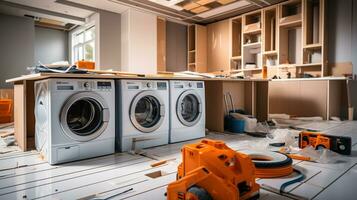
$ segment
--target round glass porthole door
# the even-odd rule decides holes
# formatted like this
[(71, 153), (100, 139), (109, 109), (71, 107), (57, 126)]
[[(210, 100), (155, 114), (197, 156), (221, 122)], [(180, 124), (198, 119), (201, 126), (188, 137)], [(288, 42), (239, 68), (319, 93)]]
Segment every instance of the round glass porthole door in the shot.
[(201, 106), (202, 106), (201, 101), (197, 93), (192, 90), (188, 90), (188, 91), (183, 92), (178, 99), (176, 108), (177, 116), (181, 123), (186, 126), (192, 126), (196, 124), (199, 120), (201, 116), (202, 109)]
[(163, 103), (161, 99), (157, 95), (151, 91), (145, 91), (138, 94), (134, 99), (131, 104), (130, 111), (130, 117), (131, 121), (135, 128), (136, 128), (140, 131), (145, 132), (151, 132), (159, 128), (163, 121), (165, 112), (165, 108)]
[(109, 110), (106, 105), (104, 100), (98, 95), (94, 93), (82, 92), (84, 93), (78, 93), (69, 98), (65, 104), (62, 109), (61, 116), (61, 125), (67, 135), (73, 139), (79, 141), (88, 141), (93, 139), (97, 137), (102, 134), (106, 127), (109, 119)]

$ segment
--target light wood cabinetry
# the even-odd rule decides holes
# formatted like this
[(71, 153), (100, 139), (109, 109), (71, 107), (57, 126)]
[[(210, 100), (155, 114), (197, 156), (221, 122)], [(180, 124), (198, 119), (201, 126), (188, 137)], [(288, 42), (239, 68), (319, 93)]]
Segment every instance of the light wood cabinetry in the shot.
[[(262, 78), (302, 78), (310, 76), (317, 77), (322, 77), (328, 75), (329, 71), (327, 67), (327, 49), (325, 33), (325, 0), (290, 0), (282, 3), (238, 16), (222, 21), (217, 22), (207, 25), (207, 67), (206, 72), (215, 72), (242, 73), (245, 77)], [(192, 25), (191, 32), (189, 29), (189, 44), (193, 44), (192, 52), (189, 51), (189, 69), (196, 72), (197, 59), (200, 55), (194, 46), (199, 39), (195, 31), (197, 25)]]
[(258, 10), (244, 15), (242, 17), (243, 36), (242, 47), (243, 45), (242, 52), (242, 70), (246, 76), (251, 77), (256, 77), (261, 78), (261, 73), (263, 68), (262, 63), (262, 10)]
[(157, 18), (157, 70), (158, 72), (163, 71), (167, 71), (166, 68), (166, 20), (161, 18)]
[(270, 114), (277, 114), (284, 113), (298, 117), (312, 117), (319, 116), (328, 121), (332, 117), (340, 117), (343, 119), (347, 119), (347, 111), (348, 107), (346, 97), (347, 85), (346, 87), (347, 81), (342, 79), (330, 79), (332, 80), (324, 79), (306, 80), (298, 79), (293, 80), (275, 80), (269, 82), (268, 97), (269, 95), (269, 104), (268, 108)]
[(225, 20), (210, 24), (207, 27), (207, 71), (210, 72), (229, 72), (229, 58), (230, 60), (229, 51), (229, 20)]
[(189, 71), (198, 72), (207, 72), (207, 29), (205, 26), (197, 25), (190, 25), (188, 28), (188, 50), (187, 54), (188, 60), (187, 68)]
[(205, 80), (206, 106), (206, 128), (211, 131), (224, 132), (224, 117), (227, 113), (225, 108), (224, 95), (230, 93), (232, 96), (234, 103), (233, 104), (234, 109), (240, 109), (245, 111), (245, 113), (253, 116), (257, 117), (258, 121), (263, 121), (267, 120), (268, 116), (268, 81), (232, 80)]

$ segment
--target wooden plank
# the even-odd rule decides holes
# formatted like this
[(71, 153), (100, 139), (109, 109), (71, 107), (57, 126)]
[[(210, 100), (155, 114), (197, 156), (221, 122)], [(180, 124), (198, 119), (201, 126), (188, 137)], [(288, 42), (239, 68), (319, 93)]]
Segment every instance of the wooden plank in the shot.
[(35, 116), (34, 112), (35, 108), (35, 102), (34, 85), (34, 81), (25, 81), (25, 100), (26, 126), (26, 137), (24, 137), (27, 141), (25, 147), (24, 145), (24, 150), (32, 150), (36, 148), (35, 145)]
[(26, 150), (27, 142), (26, 137), (27, 139), (26, 124), (26, 120), (25, 109), (26, 111), (25, 102), (26, 102), (25, 97), (25, 85), (23, 84), (15, 84), (14, 87), (14, 117), (15, 125), (14, 127), (15, 131), (15, 135), (16, 141), (19, 147), (24, 151)]
[[(306, 116), (304, 117), (320, 116), (326, 119), (327, 115), (327, 81), (281, 81), (273, 81), (269, 83), (269, 113), (285, 113), (294, 116)], [(300, 105), (298, 106), (291, 106), (293, 105)]]
[(346, 81), (330, 80), (329, 79), (328, 84), (329, 84), (328, 91), (328, 118), (333, 117), (342, 117), (343, 113), (345, 113), (345, 114), (344, 118), (347, 117), (347, 104), (343, 104), (346, 103), (343, 99), (347, 92), (347, 88)]
[(229, 35), (229, 19), (221, 21), (211, 24), (210, 23), (207, 27), (207, 42), (208, 40), (207, 49), (207, 71), (209, 72), (220, 71), (229, 72), (229, 40), (230, 42)]
[(224, 132), (224, 111), (223, 90), (223, 82), (213, 82), (205, 81), (205, 88), (206, 110), (206, 128), (207, 128), (212, 131)]
[(268, 90), (269, 84), (264, 82), (260, 83), (257, 82), (256, 85), (256, 107), (256, 117), (258, 120), (259, 121), (266, 121), (268, 118)]
[(196, 67), (196, 71), (199, 72), (207, 72), (207, 30), (206, 26), (196, 25)]
[(166, 71), (166, 20), (158, 17), (157, 20), (157, 71)]

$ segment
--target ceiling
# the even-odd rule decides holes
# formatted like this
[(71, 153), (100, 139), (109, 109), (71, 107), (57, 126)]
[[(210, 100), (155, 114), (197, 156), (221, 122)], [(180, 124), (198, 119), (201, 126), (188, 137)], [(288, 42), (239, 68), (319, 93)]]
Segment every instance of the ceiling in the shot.
[[(286, 0), (106, 0), (108, 1), (119, 4), (117, 5), (134, 6), (146, 10), (172, 17), (172, 18), (190, 23), (195, 23), (206, 24), (248, 12), (272, 5), (285, 1)], [(75, 1), (77, 0), (70, 0)]]
[(10, 15), (24, 17), (22, 16), (30, 17), (34, 19), (37, 25), (52, 26), (52, 28), (67, 29), (76, 25), (80, 25), (85, 23), (86, 18), (94, 13), (94, 11), (71, 6), (66, 5), (62, 4), (55, 0), (0, 0), (0, 13)]
[(84, 24), (87, 17), (100, 10), (104, 10), (117, 13), (121, 13), (130, 8), (134, 8), (148, 12), (154, 13), (161, 16), (185, 23), (190, 23), (207, 24), (258, 9), (279, 3), (286, 0), (0, 0), (0, 13), (22, 16), (27, 15), (75, 24)]

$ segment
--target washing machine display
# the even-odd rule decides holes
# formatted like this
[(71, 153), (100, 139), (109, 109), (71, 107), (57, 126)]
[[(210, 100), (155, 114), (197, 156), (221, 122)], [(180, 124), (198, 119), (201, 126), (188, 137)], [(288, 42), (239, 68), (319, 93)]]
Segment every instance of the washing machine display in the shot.
[(178, 142), (187, 140), (200, 138), (205, 136), (205, 99), (204, 82), (200, 81), (178, 81), (170, 81), (170, 110), (171, 108), (170, 117), (170, 135), (169, 139), (170, 143)]
[(177, 106), (176, 110), (177, 116), (181, 123), (186, 126), (192, 126), (196, 124), (199, 120), (201, 116), (202, 107), (201, 100), (199, 96), (196, 92), (192, 90), (189, 90), (182, 93), (177, 101)]

